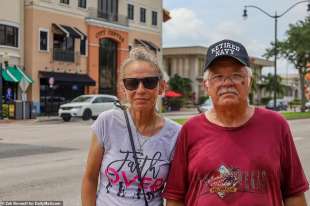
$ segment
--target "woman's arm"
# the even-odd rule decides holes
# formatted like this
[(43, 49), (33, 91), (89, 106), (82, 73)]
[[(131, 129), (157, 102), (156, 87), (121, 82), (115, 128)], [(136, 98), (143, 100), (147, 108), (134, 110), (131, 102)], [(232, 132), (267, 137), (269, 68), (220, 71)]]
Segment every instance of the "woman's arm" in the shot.
[(184, 206), (184, 203), (183, 203), (179, 201), (170, 200), (166, 200), (166, 206)]
[(90, 146), (86, 168), (83, 178), (82, 185), (81, 197), (82, 201), (82, 206), (96, 206), (96, 195), (99, 176), (100, 169), (103, 156), (104, 150), (103, 146), (100, 144), (95, 134), (93, 134)]

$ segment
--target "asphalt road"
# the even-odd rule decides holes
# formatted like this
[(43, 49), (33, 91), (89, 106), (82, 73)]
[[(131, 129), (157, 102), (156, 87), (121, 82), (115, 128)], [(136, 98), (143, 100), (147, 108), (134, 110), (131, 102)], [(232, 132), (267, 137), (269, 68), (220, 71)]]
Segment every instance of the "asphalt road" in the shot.
[[(67, 123), (60, 121), (53, 121), (37, 123), (32, 121), (6, 124), (0, 124), (0, 200), (63, 200), (65, 206), (76, 206), (80, 205), (80, 193), (81, 179), (86, 161), (90, 137), (91, 133), (90, 128), (92, 121), (75, 121)], [(308, 120), (295, 120), (290, 122), (294, 137), (295, 142), (306, 174), (309, 180), (310, 174), (310, 119)], [(310, 201), (310, 194), (308, 191), (306, 195), (309, 203)]]

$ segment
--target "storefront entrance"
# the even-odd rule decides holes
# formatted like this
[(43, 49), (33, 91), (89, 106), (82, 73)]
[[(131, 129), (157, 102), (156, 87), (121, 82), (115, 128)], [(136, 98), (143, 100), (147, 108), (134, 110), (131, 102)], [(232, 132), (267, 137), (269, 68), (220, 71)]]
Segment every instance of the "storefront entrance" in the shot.
[(109, 94), (116, 95), (117, 76), (116, 71), (117, 73), (117, 42), (107, 38), (103, 38), (105, 39), (100, 39), (99, 58), (99, 93), (104, 94)]
[[(71, 74), (67, 73), (45, 72), (39, 72), (40, 78), (40, 111), (41, 115), (57, 115), (58, 110), (60, 105), (69, 102), (76, 97), (85, 94), (85, 88), (88, 86), (95, 85), (95, 81), (91, 79), (88, 75), (84, 74)], [(50, 78), (54, 78), (54, 84), (50, 86)]]

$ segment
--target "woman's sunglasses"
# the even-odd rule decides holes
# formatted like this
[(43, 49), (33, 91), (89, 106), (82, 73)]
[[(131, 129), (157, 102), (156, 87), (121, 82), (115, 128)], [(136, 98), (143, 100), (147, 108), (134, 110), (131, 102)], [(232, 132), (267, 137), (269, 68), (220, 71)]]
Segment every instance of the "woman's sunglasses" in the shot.
[(144, 87), (144, 88), (149, 89), (153, 89), (157, 87), (160, 77), (156, 76), (152, 77), (138, 78), (127, 78), (123, 79), (123, 82), (126, 89), (131, 91), (136, 90), (139, 86), (139, 85), (141, 81)]

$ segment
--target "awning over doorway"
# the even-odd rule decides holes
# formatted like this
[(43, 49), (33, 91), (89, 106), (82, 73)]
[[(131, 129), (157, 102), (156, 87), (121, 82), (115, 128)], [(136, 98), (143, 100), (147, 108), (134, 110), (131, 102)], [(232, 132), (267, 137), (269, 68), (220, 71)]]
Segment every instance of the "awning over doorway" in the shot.
[(82, 36), (75, 31), (72, 27), (64, 25), (59, 25), (62, 27), (68, 32), (71, 37), (76, 38), (82, 38)]
[(8, 66), (6, 69), (2, 68), (2, 76), (5, 81), (11, 82), (15, 82), (15, 83), (19, 82), (23, 79), (29, 83), (33, 83), (34, 82), (31, 77), (26, 74), (22, 69), (16, 66)]
[(39, 73), (39, 77), (42, 79), (48, 79), (51, 77), (53, 77), (56, 83), (59, 82), (69, 82), (73, 84), (82, 84), (90, 86), (94, 86), (96, 83), (93, 79), (86, 74), (78, 74), (66, 73), (52, 72), (48, 72), (40, 71)]
[(85, 34), (75, 27), (73, 27), (65, 25), (53, 23), (52, 26), (53, 26), (63, 33), (64, 35), (65, 33), (66, 37), (79, 38), (83, 40), (87, 38), (87, 36)]
[(82, 38), (80, 39), (85, 40), (87, 39), (87, 35), (76, 27), (73, 27), (74, 30), (81, 35)]

